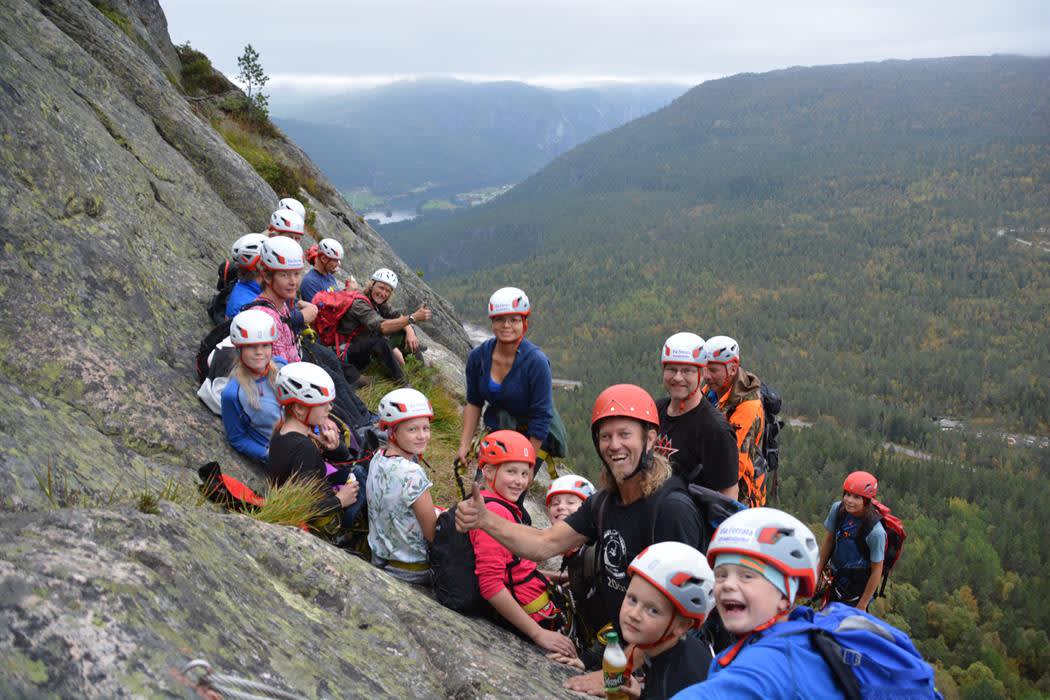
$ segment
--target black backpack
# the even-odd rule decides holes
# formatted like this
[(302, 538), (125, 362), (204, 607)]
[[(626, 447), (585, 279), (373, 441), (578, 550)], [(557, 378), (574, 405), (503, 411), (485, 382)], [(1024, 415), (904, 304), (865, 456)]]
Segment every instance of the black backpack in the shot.
[(782, 407), (782, 399), (775, 389), (763, 382), (760, 386), (760, 396), (765, 417), (762, 448), (758, 457), (765, 465), (755, 465), (756, 474), (760, 472), (760, 467), (765, 467), (767, 492), (771, 498), (779, 502), (779, 435), (784, 425), (784, 420), (778, 417)]
[(216, 293), (208, 303), (207, 310), (210, 318), (214, 324), (221, 323), (225, 318), (226, 303), (231, 292), (237, 281), (237, 268), (229, 259), (219, 265), (216, 287)]
[[(209, 367), (208, 358), (217, 345), (229, 336), (232, 319), (223, 319), (214, 326), (206, 335), (199, 346), (195, 361), (196, 372), (198, 381), (203, 382), (209, 375)], [(245, 305), (245, 309), (257, 306), (272, 306), (269, 302), (257, 300)]]
[[(458, 532), (454, 523), (457, 505), (439, 515), (436, 522), (434, 539), (428, 546), (428, 556), (433, 576), (433, 587), (437, 601), (448, 608), (466, 615), (483, 615), (488, 613), (489, 606), (481, 595), (475, 571), (476, 560), (473, 547), (468, 534)], [(522, 561), (515, 555), (507, 567), (509, 572)], [(514, 509), (507, 507), (515, 522), (521, 525), (522, 521), (517, 515)], [(506, 504), (501, 498), (485, 497), (485, 503), (496, 502)], [(508, 576), (511, 583), (523, 584), (524, 580), (515, 582)], [(527, 578), (540, 575), (537, 570)]]

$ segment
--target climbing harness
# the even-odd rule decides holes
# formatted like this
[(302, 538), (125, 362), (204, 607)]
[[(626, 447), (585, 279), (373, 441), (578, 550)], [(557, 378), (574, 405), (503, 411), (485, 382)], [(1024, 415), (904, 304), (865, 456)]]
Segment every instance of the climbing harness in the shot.
[(193, 659), (183, 667), (180, 680), (195, 690), (203, 697), (211, 699), (216, 698), (234, 698), (238, 700), (296, 700), (302, 696), (276, 688), (265, 683), (250, 680), (231, 675), (215, 672), (207, 661), (202, 659)]

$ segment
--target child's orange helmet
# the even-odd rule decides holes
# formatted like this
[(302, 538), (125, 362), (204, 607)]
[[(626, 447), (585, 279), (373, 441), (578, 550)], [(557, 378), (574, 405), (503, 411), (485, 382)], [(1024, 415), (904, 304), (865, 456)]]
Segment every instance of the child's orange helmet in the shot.
[(536, 454), (531, 443), (527, 437), (520, 433), (510, 430), (493, 431), (482, 439), (479, 447), (478, 460), (479, 464), (498, 465), (509, 462), (522, 462), (533, 464), (536, 458)]
[(875, 476), (865, 471), (856, 471), (849, 474), (846, 478), (843, 484), (843, 491), (864, 498), (871, 499), (877, 497), (878, 482)]

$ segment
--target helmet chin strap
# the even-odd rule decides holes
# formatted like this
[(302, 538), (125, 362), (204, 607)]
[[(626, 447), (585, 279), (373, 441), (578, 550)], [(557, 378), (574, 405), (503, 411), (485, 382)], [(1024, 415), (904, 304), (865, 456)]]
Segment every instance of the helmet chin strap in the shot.
[(679, 403), (679, 411), (684, 411), (686, 403), (694, 397), (699, 391), (702, 383), (700, 378), (698, 375), (698, 380), (696, 385), (692, 391), (683, 399)]

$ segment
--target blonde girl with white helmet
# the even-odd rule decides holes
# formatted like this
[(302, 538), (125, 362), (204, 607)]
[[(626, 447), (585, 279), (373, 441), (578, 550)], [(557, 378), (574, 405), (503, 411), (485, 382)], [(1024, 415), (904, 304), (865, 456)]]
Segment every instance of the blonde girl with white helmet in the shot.
[(419, 391), (409, 388), (400, 388), (388, 393), (378, 402), (379, 427), (387, 432), (387, 444), (374, 455), (369, 465), (367, 483), (369, 524), (369, 542), (373, 564), (387, 570), (391, 575), (411, 583), (426, 584), (431, 581), (426, 545), (434, 539), (437, 516), (430, 492), (432, 482), (418, 461), (429, 443), (433, 409), (428, 399)]
[(279, 369), (286, 364), (284, 359), (273, 355), (273, 345), (277, 338), (277, 322), (269, 315), (258, 309), (248, 309), (237, 314), (230, 323), (230, 340), (234, 346), (235, 356), (229, 380), (223, 389), (221, 397), (221, 414), (228, 441), (234, 449), (257, 461), (266, 463), (268, 457), (270, 440), (274, 426), (280, 418), (280, 409), (276, 395), (276, 379)]
[(346, 484), (336, 484), (334, 493), (325, 497), (321, 504), (321, 512), (342, 511), (343, 526), (350, 526), (365, 505), (364, 470), (356, 467), (352, 474), (332, 468), (331, 462), (345, 462), (351, 458), (346, 446), (341, 443), (338, 429), (329, 417), (336, 394), (334, 382), (322, 367), (308, 362), (292, 362), (279, 370), (276, 380), (276, 394), (278, 402), (282, 407), (282, 417), (271, 440), (269, 459), (265, 472), (272, 484), (278, 486), (294, 476), (331, 481), (330, 475), (340, 475)]

